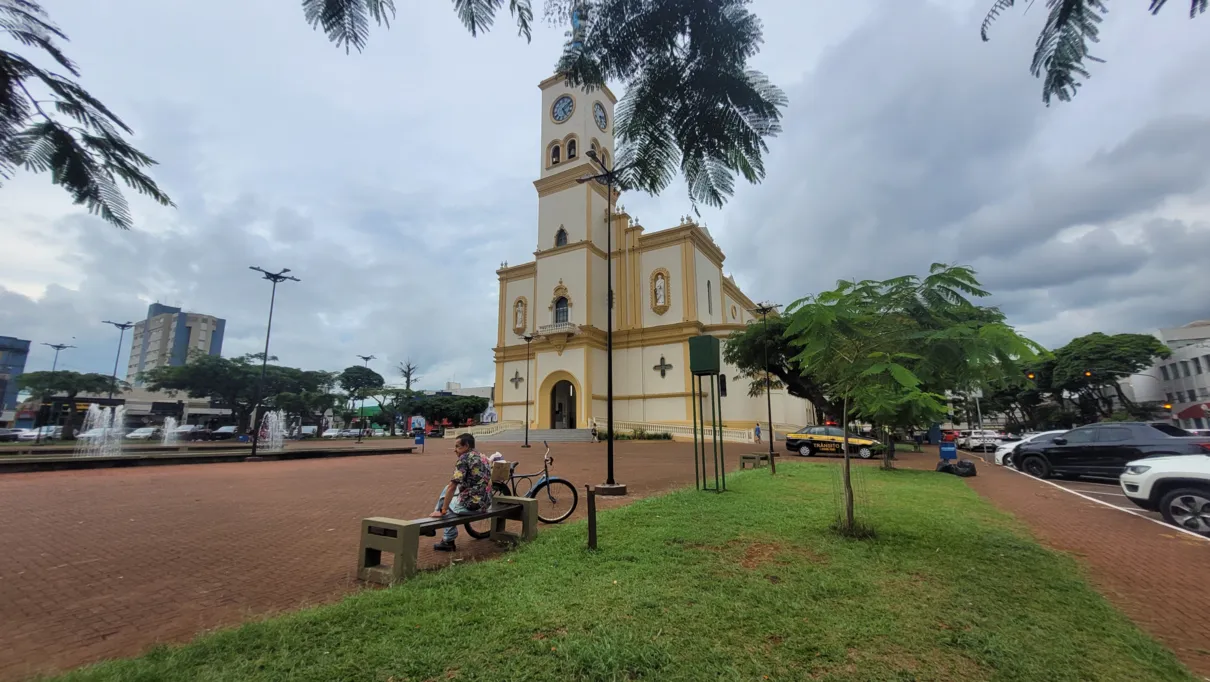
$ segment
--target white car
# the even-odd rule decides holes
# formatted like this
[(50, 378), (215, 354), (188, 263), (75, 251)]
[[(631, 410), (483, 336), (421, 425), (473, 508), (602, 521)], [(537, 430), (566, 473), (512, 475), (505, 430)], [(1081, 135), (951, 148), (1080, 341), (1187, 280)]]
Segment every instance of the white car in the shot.
[(1159, 511), (1168, 523), (1210, 538), (1210, 449), (1206, 455), (1159, 456), (1129, 462), (1119, 480), (1124, 494), (1137, 505), (1148, 510)]
[(48, 425), (34, 429), (30, 429), (23, 433), (19, 434), (18, 441), (53, 440), (62, 438), (62, 426), (52, 426)]
[(1036, 442), (1063, 434), (1067, 430), (1055, 430), (1031, 434), (1027, 434), (1020, 440), (1003, 443), (997, 446), (995, 452), (995, 461), (997, 465), (1009, 466), (1013, 466), (1012, 456), (1022, 444)]
[(161, 429), (158, 427), (140, 427), (125, 435), (128, 440), (151, 440), (160, 438), (161, 434)]
[(975, 430), (964, 434), (958, 439), (957, 444), (959, 448), (970, 451), (981, 450), (993, 450), (1002, 443), (1002, 436), (999, 432), (992, 430)]
[(121, 437), (125, 434), (125, 429), (120, 427), (110, 427), (106, 428), (93, 428), (81, 433), (76, 436), (77, 440), (85, 440), (102, 439), (114, 435)]
[(323, 432), (322, 437), (325, 438), (338, 438), (342, 436), (343, 430), (336, 428), (329, 428)]

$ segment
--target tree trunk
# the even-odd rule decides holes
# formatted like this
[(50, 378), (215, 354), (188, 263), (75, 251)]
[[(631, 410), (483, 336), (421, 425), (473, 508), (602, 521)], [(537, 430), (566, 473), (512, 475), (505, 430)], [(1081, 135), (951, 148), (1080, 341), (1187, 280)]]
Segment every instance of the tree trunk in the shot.
[(848, 399), (846, 395), (842, 403), (842, 417), (841, 424), (844, 433), (842, 446), (843, 454), (842, 479), (844, 510), (844, 517), (842, 530), (851, 531), (855, 528), (854, 503), (851, 476), (851, 462), (849, 448), (847, 413)]
[(63, 426), (62, 435), (62, 440), (74, 440), (75, 436), (75, 427), (74, 423), (75, 417), (75, 400), (77, 393), (67, 393), (67, 404), (68, 408), (66, 418)]

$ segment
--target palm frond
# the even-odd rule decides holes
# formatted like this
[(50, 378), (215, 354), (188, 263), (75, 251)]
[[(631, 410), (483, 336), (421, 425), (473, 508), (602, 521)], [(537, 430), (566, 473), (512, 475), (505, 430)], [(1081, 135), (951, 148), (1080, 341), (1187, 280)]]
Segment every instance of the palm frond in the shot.
[(1088, 43), (1099, 41), (1099, 25), (1107, 9), (1104, 0), (1048, 0), (1048, 5), (1051, 9), (1047, 22), (1037, 41), (1031, 68), (1032, 75), (1043, 77), (1043, 100), (1048, 105), (1054, 96), (1063, 101), (1070, 101), (1080, 85), (1078, 78), (1087, 78), (1090, 74), (1084, 66), (1084, 60), (1103, 61), (1088, 54)]
[[(1205, 13), (1210, 6), (1210, 0), (1191, 0), (1191, 4), (1189, 16), (1193, 18), (1200, 13)], [(1151, 0), (1151, 4), (1149, 10), (1153, 15), (1158, 13), (1163, 7), (1168, 0)]]
[(329, 38), (338, 48), (344, 46), (347, 54), (352, 47), (362, 52), (368, 40), (371, 21), (389, 28), (390, 22), (395, 16), (394, 0), (302, 0), (305, 19), (310, 26), (321, 28)]
[(1013, 7), (1015, 4), (1015, 0), (997, 0), (993, 6), (989, 10), (982, 23), (980, 31), (982, 39), (986, 43), (989, 39), (989, 30), (992, 23), (998, 18), (1000, 13), (1006, 9)]
[(104, 169), (91, 154), (64, 126), (52, 120), (46, 120), (34, 124), (19, 134), (18, 146), (22, 151), (21, 162), (26, 168), (35, 172), (50, 172), (54, 183), (63, 186), (73, 197), (74, 203), (85, 205), (90, 212), (123, 229), (129, 229), (131, 221), (128, 207), (111, 174)]

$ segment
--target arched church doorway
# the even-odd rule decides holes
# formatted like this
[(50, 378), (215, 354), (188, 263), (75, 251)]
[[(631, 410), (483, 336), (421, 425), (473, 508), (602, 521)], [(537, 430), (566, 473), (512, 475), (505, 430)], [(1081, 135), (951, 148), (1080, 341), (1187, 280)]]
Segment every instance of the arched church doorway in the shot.
[(576, 427), (576, 415), (575, 411), (576, 401), (575, 390), (571, 382), (566, 380), (560, 380), (551, 388), (550, 405), (550, 421), (552, 429), (572, 429)]

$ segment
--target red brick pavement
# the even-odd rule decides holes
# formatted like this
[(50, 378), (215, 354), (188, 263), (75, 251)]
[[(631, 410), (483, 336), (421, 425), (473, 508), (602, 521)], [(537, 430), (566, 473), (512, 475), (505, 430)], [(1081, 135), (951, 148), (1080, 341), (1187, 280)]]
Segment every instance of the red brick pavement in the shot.
[[(982, 496), (1024, 522), (1044, 545), (1074, 555), (1095, 587), (1143, 629), (1170, 648), (1194, 672), (1210, 679), (1210, 591), (1206, 585), (1210, 574), (1210, 543), (1162, 526), (1151, 521), (1083, 499), (1026, 476), (964, 455), (978, 464), (978, 475), (966, 481)], [(925, 455), (902, 455), (902, 465), (914, 468), (934, 468), (937, 456), (935, 447)]]
[[(13, 474), (0, 478), (0, 680), (20, 679), (110, 658), (137, 655), (155, 644), (186, 641), (203, 630), (231, 625), (276, 612), (335, 600), (361, 587), (354, 577), (360, 519), (376, 515), (413, 518), (428, 514), (452, 467), (451, 441), (429, 441), (427, 454)], [(690, 444), (618, 443), (616, 450), (617, 477), (630, 486), (631, 498), (690, 484), (693, 473)], [(582, 497), (577, 515), (584, 514), (583, 484), (604, 482), (604, 444), (555, 444), (555, 472), (575, 483)], [(515, 444), (484, 444), (484, 451), (500, 450), (526, 472), (540, 468), (542, 448), (523, 450)], [(493, 546), (461, 535), (458, 559), (492, 554)], [(451, 556), (433, 552), (424, 540), (419, 560), (425, 568), (449, 563)], [(732, 462), (751, 447), (730, 448)], [(602, 499), (602, 507), (623, 504), (626, 500)]]

